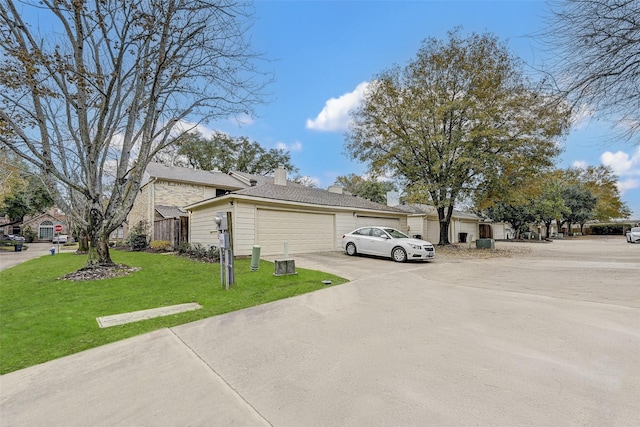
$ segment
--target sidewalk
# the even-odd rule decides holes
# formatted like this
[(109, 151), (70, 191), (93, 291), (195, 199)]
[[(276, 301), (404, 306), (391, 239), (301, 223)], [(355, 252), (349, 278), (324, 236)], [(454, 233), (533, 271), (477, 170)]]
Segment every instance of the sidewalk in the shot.
[[(41, 256), (48, 255), (50, 256), (50, 248), (55, 246), (57, 251), (57, 245), (50, 243), (27, 243), (28, 249), (19, 252), (0, 250), (0, 271), (14, 266), (31, 259), (37, 258)], [(62, 251), (62, 244), (60, 248)]]

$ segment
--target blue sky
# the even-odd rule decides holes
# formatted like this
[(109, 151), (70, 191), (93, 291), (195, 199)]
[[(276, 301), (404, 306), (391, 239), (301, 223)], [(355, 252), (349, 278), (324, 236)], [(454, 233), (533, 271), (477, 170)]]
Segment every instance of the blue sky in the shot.
[[(237, 136), (247, 136), (268, 148), (284, 148), (290, 151), (293, 163), (300, 169), (300, 174), (313, 178), (321, 189), (331, 185), (337, 176), (366, 173), (366, 166), (351, 160), (344, 153), (344, 130), (348, 119), (347, 112), (357, 103), (363, 87), (378, 73), (396, 64), (403, 65), (413, 58), (425, 38), (432, 36), (443, 39), (449, 31), (460, 25), (465, 32), (491, 32), (506, 42), (513, 53), (535, 67), (541, 67), (553, 52), (543, 48), (534, 35), (544, 30), (547, 5), (545, 1), (287, 1), (256, 0), (255, 5), (255, 23), (250, 33), (254, 48), (273, 61), (264, 66), (275, 74), (276, 82), (269, 87), (273, 101), (257, 108), (257, 116), (238, 127), (228, 123), (218, 123), (209, 126)], [(612, 140), (610, 127), (604, 123), (582, 120), (564, 142), (565, 150), (558, 160), (558, 166), (609, 164), (619, 176), (623, 198), (634, 211), (634, 217), (640, 219), (640, 148)]]

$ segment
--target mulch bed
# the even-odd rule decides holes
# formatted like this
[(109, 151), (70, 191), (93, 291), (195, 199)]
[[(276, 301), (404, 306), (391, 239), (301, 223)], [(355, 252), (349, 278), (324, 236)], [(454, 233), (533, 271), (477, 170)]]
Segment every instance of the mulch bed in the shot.
[(93, 280), (99, 280), (126, 276), (142, 269), (139, 267), (132, 267), (122, 264), (116, 264), (112, 265), (102, 265), (94, 267), (86, 267), (74, 272), (65, 275), (59, 278), (61, 280), (82, 281)]

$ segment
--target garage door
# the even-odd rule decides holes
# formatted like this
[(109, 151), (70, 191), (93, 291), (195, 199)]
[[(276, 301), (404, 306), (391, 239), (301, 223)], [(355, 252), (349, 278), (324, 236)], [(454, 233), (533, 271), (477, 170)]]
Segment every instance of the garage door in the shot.
[(330, 214), (324, 214), (258, 209), (257, 216), (257, 225), (258, 243), (261, 247), (261, 253), (268, 255), (278, 255), (284, 253), (284, 243), (288, 242), (289, 253), (305, 253), (329, 251), (335, 250), (334, 245), (334, 216)]
[(427, 227), (426, 240), (434, 244), (438, 244), (440, 240), (440, 224), (438, 220), (433, 220), (429, 219), (427, 222)]
[(396, 218), (374, 217), (358, 216), (356, 220), (356, 228), (367, 226), (380, 226), (391, 227), (396, 229), (400, 229), (400, 220)]

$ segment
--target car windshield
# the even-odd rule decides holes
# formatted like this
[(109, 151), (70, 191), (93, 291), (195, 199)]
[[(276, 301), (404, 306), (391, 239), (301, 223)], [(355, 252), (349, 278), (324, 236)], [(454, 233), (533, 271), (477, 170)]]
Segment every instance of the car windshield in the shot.
[(631, 229), (631, 232), (637, 233), (635, 232), (640, 232), (640, 227), (635, 227)]
[(390, 228), (386, 228), (383, 230), (393, 238), (409, 238), (407, 235), (395, 229)]

